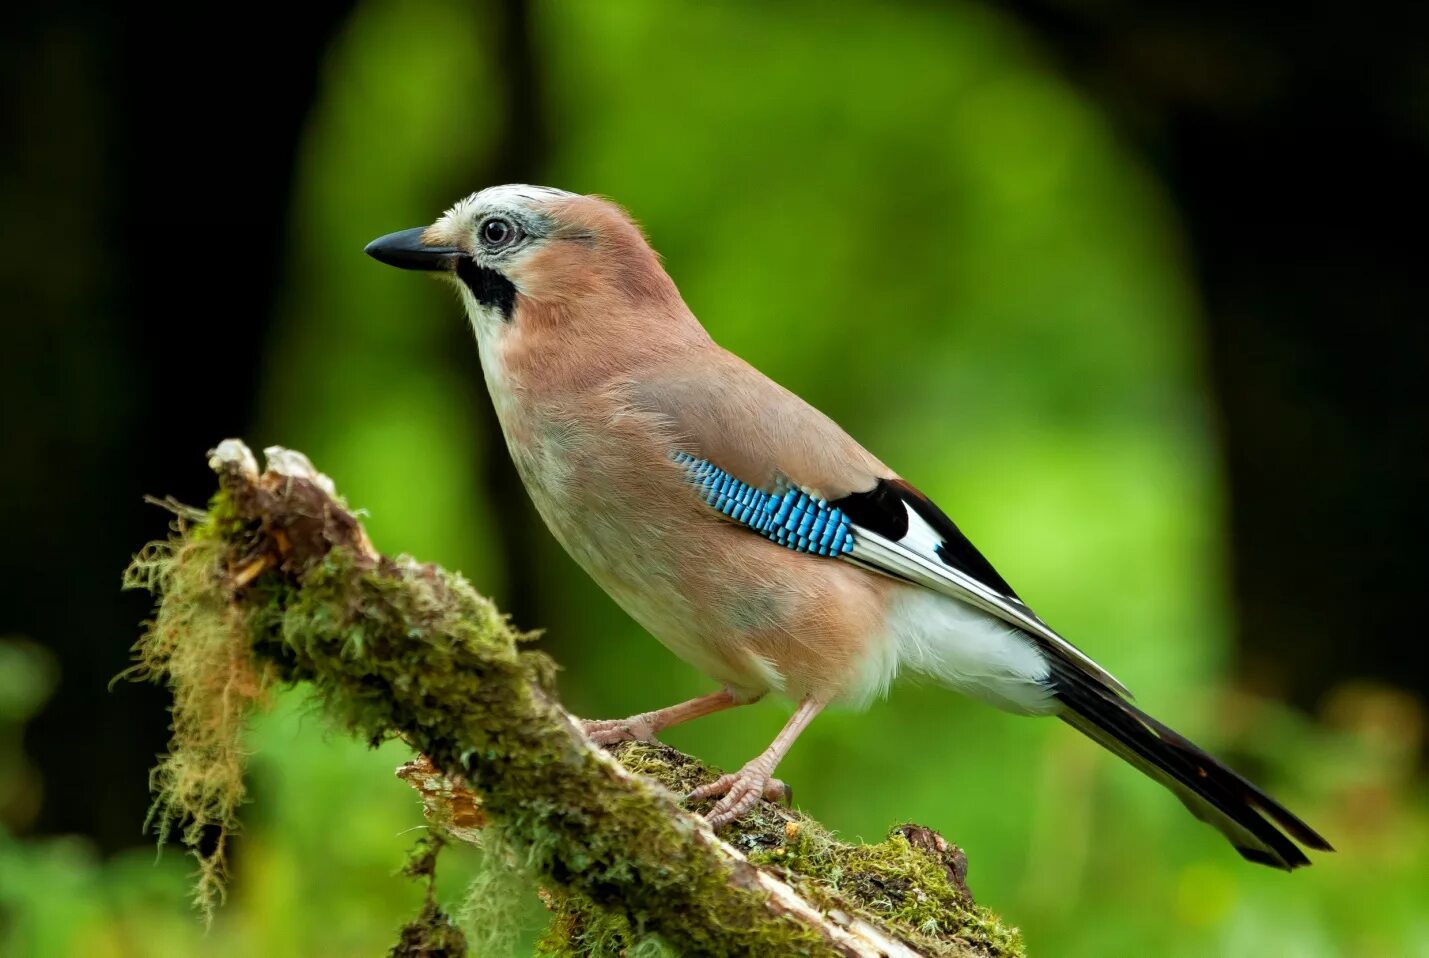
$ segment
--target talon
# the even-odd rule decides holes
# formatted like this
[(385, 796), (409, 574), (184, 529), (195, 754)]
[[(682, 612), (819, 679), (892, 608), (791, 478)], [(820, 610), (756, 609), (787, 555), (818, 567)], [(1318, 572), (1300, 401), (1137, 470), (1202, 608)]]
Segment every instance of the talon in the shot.
[(686, 801), (698, 801), (716, 797), (721, 798), (705, 816), (709, 825), (716, 830), (750, 812), (763, 797), (774, 800), (791, 796), (791, 790), (783, 782), (772, 778), (762, 768), (746, 766), (738, 772), (725, 775), (690, 792), (686, 797)]
[(793, 804), (793, 788), (778, 778), (770, 778), (765, 785), (763, 792), (763, 798), (770, 802), (792, 808)]

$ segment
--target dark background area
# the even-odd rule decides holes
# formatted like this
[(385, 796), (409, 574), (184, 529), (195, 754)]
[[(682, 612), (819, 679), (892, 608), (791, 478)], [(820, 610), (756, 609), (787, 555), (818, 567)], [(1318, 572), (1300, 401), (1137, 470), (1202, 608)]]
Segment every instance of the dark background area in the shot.
[(1173, 194), (1189, 237), (1204, 313), (1229, 482), (1238, 652), (1247, 677), (1306, 708), (1345, 676), (1367, 675), (1429, 692), (1429, 659), (1422, 644), (1407, 640), (1402, 610), (1413, 606), (1424, 572), (1418, 542), (1429, 521), (1421, 491), (1429, 474), (1425, 253), (1429, 250), (1417, 225), (1426, 211), (1420, 181), (1429, 159), (1429, 15), (1418, 5), (1099, 4), (1014, 3), (1075, 77), (1097, 96), (1156, 167)]
[[(0, 471), (0, 632), (29, 637), (52, 650), (63, 682), (23, 736), (44, 791), (0, 811), (17, 834), (83, 834), (109, 852), (149, 841), (136, 828), (148, 804), (144, 773), (166, 741), (164, 694), (150, 686), (103, 690), (128, 661), (124, 642), (148, 610), (144, 597), (118, 592), (119, 570), (163, 520), (140, 502), (146, 493), (202, 503), (212, 486), (202, 455), (217, 439), (254, 430), (262, 351), (270, 344), (283, 277), (295, 162), (326, 46), (352, 12), (345, 2), (165, 14), (59, 1), (10, 9), (0, 44), (0, 118), (4, 131), (0, 248), (0, 443), (7, 467)], [(1153, 171), (1174, 201), (1199, 298), (1227, 491), (1236, 673), (1242, 685), (1313, 712), (1329, 690), (1358, 677), (1429, 695), (1429, 661), (1419, 617), (1426, 521), (1426, 312), (1425, 175), (1429, 168), (1429, 15), (1422, 5), (1266, 5), (1110, 1), (1098, 4), (1013, 2), (1010, 13)], [(501, 67), (498, 158), (430, 185), (430, 210), (479, 184), (537, 178), (559, 133), (543, 106), (542, 67), (524, 2), (493, 4), (495, 30), (477, 41)], [(506, 495), (523, 506), (497, 511), (497, 534), (513, 583), (535, 582), (534, 523), (497, 439), (488, 438), (480, 467), (488, 495)], [(502, 600), (522, 626), (543, 623), (550, 597), (518, 584)], [(472, 386), (471, 416), (485, 421), (474, 349), (454, 323), (450, 351)]]

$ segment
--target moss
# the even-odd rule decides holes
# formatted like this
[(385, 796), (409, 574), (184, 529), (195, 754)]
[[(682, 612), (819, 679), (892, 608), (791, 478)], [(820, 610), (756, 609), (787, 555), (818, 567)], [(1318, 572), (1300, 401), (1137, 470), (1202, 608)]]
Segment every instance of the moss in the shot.
[(431, 831), (417, 841), (403, 870), (403, 875), (424, 883), (425, 891), (423, 906), (418, 915), (401, 929), (398, 940), (389, 953), (389, 958), (465, 958), (468, 952), (467, 940), (463, 933), (437, 903), (435, 895), (435, 883), (437, 860), (447, 841), (438, 831)]
[(543, 895), (554, 915), (550, 926), (537, 944), (537, 954), (549, 958), (674, 958), (675, 954), (657, 935), (636, 933), (626, 918), (619, 913), (597, 907), (579, 893)]
[(802, 825), (782, 846), (751, 856), (758, 863), (778, 866), (800, 877), (795, 883), (807, 891), (810, 880), (850, 901), (875, 920), (901, 929), (925, 954), (967, 954), (969, 944), (992, 955), (1014, 955), (1022, 953), (1020, 935), (987, 910), (975, 906), (965, 890), (951, 881), (943, 863), (930, 852), (914, 847), (900, 829), (894, 829), (885, 841), (872, 845), (849, 845), (832, 841), (817, 825)]
[(533, 871), (558, 886), (576, 889), (600, 907), (619, 909), (637, 937), (657, 928), (683, 951), (707, 954), (817, 954), (829, 951), (822, 936), (797, 922), (769, 916), (761, 894), (735, 879), (730, 867), (698, 849), (699, 837), (670, 813), (669, 805), (636, 783), (616, 777), (572, 735), (565, 717), (540, 688), (551, 667), (539, 656), (518, 651), (517, 637), (496, 610), (459, 577), (413, 563), (366, 564), (345, 549), (334, 549), (290, 586), (264, 596), (252, 621), (254, 648), (288, 679), (312, 681), (332, 712), (365, 738), (376, 740), (399, 732), (439, 767), (462, 773), (483, 797), (484, 806), (525, 849)]
[[(182, 820), (184, 843), (199, 849), (206, 828), (219, 829), (219, 852), (202, 857), (199, 896), (210, 906), (222, 885), (222, 841), (236, 826), (235, 810), (243, 798), (241, 730), (270, 681), (310, 682), (329, 713), (364, 740), (378, 742), (398, 735), (445, 773), (461, 776), (481, 797), (481, 809), (498, 827), (514, 871), (531, 875), (550, 893), (566, 954), (825, 955), (836, 951), (817, 929), (771, 912), (752, 865), (717, 854), (669, 796), (615, 770), (581, 740), (551, 694), (555, 667), (547, 657), (520, 647), (524, 637), (461, 577), (411, 560), (377, 558), (353, 517), (314, 482), (289, 476), (253, 481), (229, 472), (209, 519), (137, 558), (125, 581), (160, 595), (157, 616), (141, 642), (135, 674), (167, 682), (175, 695), (173, 747), (155, 772), (156, 819), (163, 835)], [(866, 849), (839, 844), (820, 827), (793, 812), (765, 804), (726, 834), (755, 860), (786, 871), (811, 901), (896, 922), (898, 933), (934, 953), (1013, 953), (1016, 939), (959, 893), (934, 859), (896, 838)], [(699, 763), (657, 746), (626, 746), (621, 760), (681, 793), (714, 773)], [(426, 912), (404, 934), (408, 954), (448, 953), (410, 949), (455, 947), (436, 911)]]
[[(619, 908), (639, 934), (657, 926), (679, 940), (682, 951), (710, 954), (818, 954), (828, 952), (822, 937), (802, 924), (768, 915), (761, 896), (696, 847), (696, 835), (670, 816), (668, 807), (634, 782), (617, 779), (571, 734), (566, 718), (542, 690), (553, 669), (544, 657), (518, 650), (518, 634), (462, 578), (411, 562), (370, 562), (350, 548), (335, 547), (305, 568), (266, 570), (231, 603), (219, 578), (227, 566), (219, 537), (200, 534), (148, 551), (137, 560), (129, 578), (163, 595), (155, 623), (140, 643), (140, 674), (165, 680), (175, 693), (174, 742), (154, 775), (161, 832), (186, 816), (185, 843), (199, 849), (205, 825), (217, 824), (222, 839), (236, 826), (235, 809), (243, 797), (241, 727), (268, 674), (312, 683), (330, 713), (367, 741), (401, 735), (441, 768), (462, 773), (482, 795), (486, 807), (526, 849), (534, 871), (557, 886), (577, 888), (603, 907)], [(221, 852), (204, 857), (198, 894), (210, 905), (220, 891), (222, 875)]]
[(398, 941), (389, 952), (389, 958), (464, 958), (468, 953), (466, 940), (462, 932), (433, 900), (427, 900), (419, 915), (401, 929)]
[[(752, 863), (779, 869), (810, 900), (863, 913), (871, 922), (895, 928), (921, 952), (934, 955), (1022, 955), (1021, 935), (991, 912), (975, 905), (954, 863), (961, 853), (949, 845), (944, 853), (912, 844), (907, 834), (933, 834), (910, 824), (893, 829), (885, 841), (872, 845), (840, 843), (824, 826), (796, 811), (761, 802), (753, 814), (732, 825), (723, 836), (746, 853)], [(676, 794), (685, 794), (719, 773), (673, 749), (658, 744), (626, 743), (613, 749), (621, 762), (633, 771), (651, 777)]]

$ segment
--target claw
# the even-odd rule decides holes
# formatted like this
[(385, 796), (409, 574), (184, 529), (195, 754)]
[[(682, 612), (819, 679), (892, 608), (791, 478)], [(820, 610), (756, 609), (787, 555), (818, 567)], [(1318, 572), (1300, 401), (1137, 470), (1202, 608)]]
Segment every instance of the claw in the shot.
[(778, 778), (770, 778), (767, 782), (764, 789), (763, 798), (768, 801), (789, 808), (793, 808), (793, 788)]
[(771, 802), (792, 803), (792, 789), (780, 780), (772, 777), (761, 767), (751, 764), (732, 774), (727, 774), (690, 792), (685, 801), (698, 801), (721, 797), (705, 818), (713, 829), (718, 829), (750, 812), (762, 798)]

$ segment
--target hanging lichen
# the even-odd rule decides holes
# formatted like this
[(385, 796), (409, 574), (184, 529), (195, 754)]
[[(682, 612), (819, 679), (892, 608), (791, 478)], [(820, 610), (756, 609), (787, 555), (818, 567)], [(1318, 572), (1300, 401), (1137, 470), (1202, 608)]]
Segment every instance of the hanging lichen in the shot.
[[(151, 772), (150, 786), (154, 797), (146, 825), (155, 828), (161, 843), (177, 834), (199, 863), (194, 899), (209, 920), (225, 892), (227, 844), (239, 825), (237, 810), (247, 797), (244, 782), (246, 755), (242, 735), (250, 715), (264, 701), (272, 671), (255, 660), (242, 610), (227, 599), (222, 589), (228, 545), (213, 532), (215, 519), (190, 513), (180, 516), (181, 535), (167, 542), (152, 543), (137, 555), (123, 575), (125, 588), (143, 588), (163, 598), (134, 649), (136, 661), (124, 676), (163, 683), (173, 695), (170, 749)], [(223, 515), (220, 502), (211, 515)]]

